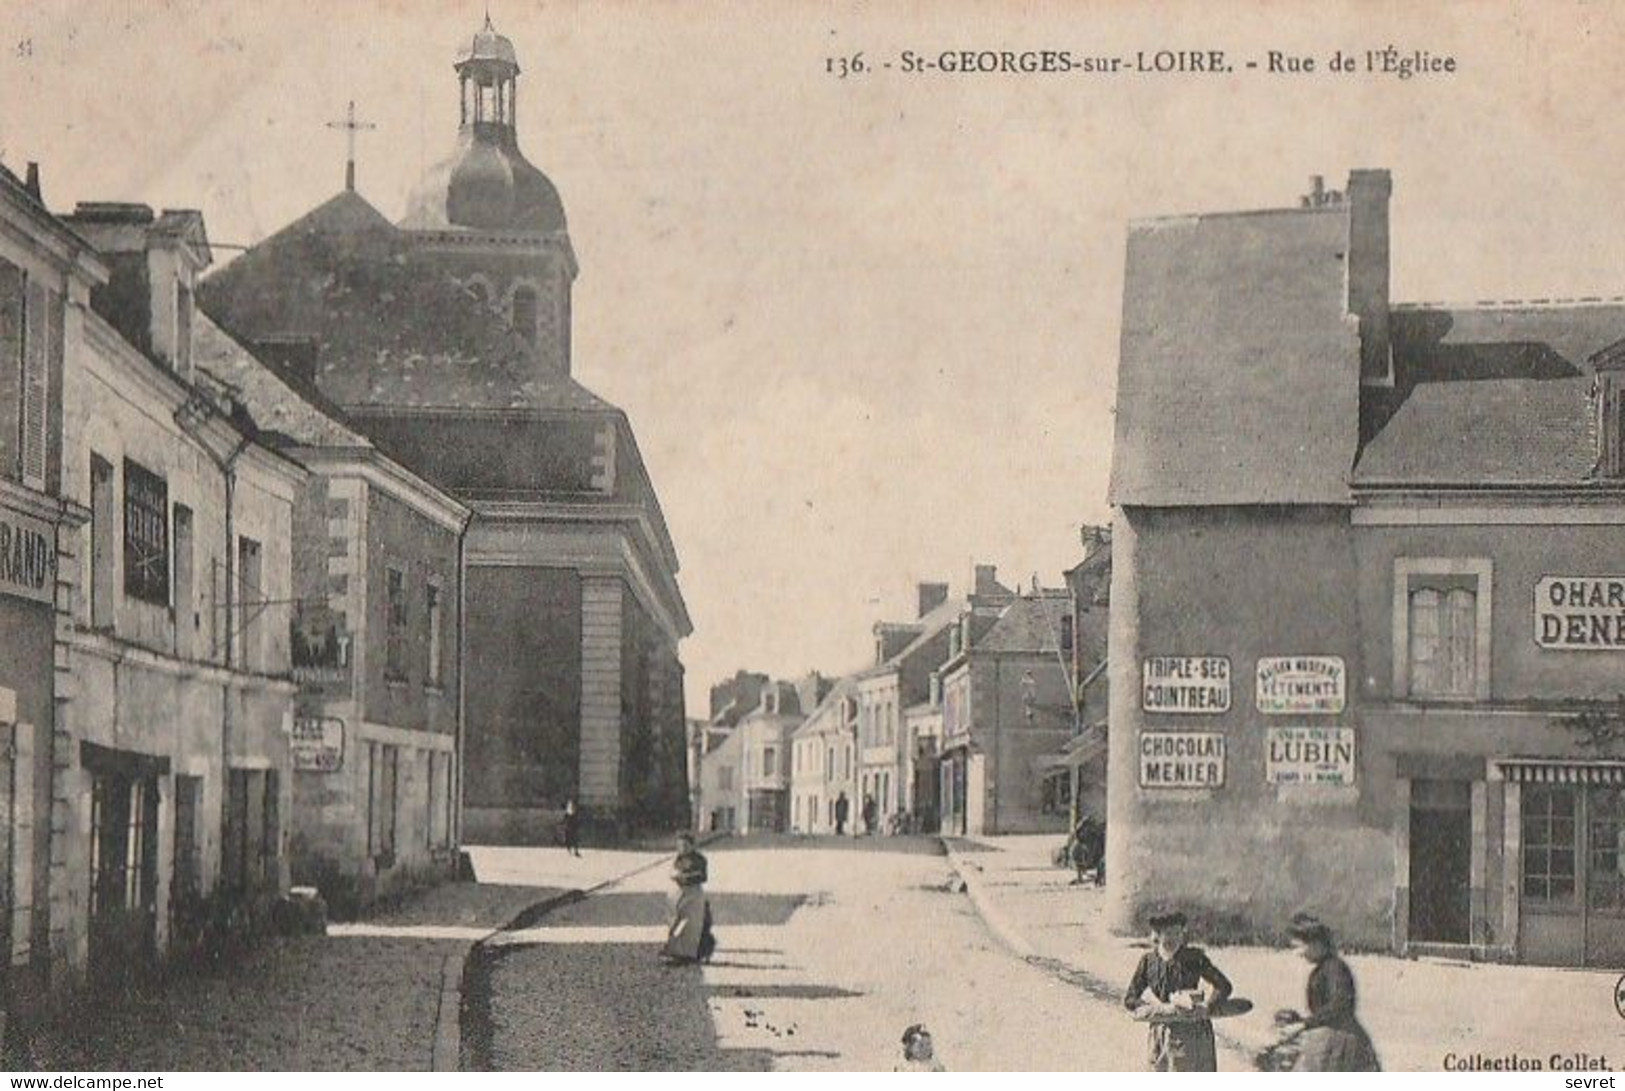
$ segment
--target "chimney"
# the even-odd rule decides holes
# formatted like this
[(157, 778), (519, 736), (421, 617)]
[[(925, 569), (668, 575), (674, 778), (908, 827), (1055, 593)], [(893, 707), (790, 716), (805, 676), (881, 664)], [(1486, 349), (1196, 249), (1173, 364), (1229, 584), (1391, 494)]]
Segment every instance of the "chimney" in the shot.
[(949, 587), (948, 583), (934, 583), (922, 582), (917, 585), (917, 600), (918, 606), (917, 617), (923, 617), (932, 610), (946, 602), (948, 597)]
[(981, 596), (997, 595), (1001, 590), (996, 578), (996, 566), (979, 564), (974, 566), (974, 594)]
[(1393, 380), (1389, 315), (1390, 273), (1389, 201), (1393, 186), (1388, 170), (1351, 170), (1348, 186), (1349, 232), (1347, 251), (1348, 313), (1359, 319), (1361, 384), (1390, 384)]
[(29, 161), (26, 165), (26, 176), (23, 188), (38, 202), (43, 203), (40, 178), (39, 164), (35, 161)]

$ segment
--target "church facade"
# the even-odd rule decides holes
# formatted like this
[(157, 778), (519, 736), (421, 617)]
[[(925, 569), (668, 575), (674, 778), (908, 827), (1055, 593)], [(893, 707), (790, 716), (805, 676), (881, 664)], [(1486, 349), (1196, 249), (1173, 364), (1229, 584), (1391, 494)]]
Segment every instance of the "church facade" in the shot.
[(610, 830), (682, 823), (687, 805), (681, 640), (692, 628), (677, 581), (678, 559), (628, 418), (572, 377), (571, 294), (578, 268), (558, 190), (519, 150), (516, 120), (517, 57), (512, 43), (487, 24), (467, 45), (454, 69), (462, 102), (457, 146), (415, 188), (402, 221), (393, 224), (354, 190), (353, 162), (346, 189), (248, 251), (201, 286), (200, 304), (226, 331), (301, 371), (379, 446), (473, 512), (463, 539), (465, 728), (459, 775), (463, 842), (519, 843), (549, 840), (564, 803), (574, 798), (591, 825)]

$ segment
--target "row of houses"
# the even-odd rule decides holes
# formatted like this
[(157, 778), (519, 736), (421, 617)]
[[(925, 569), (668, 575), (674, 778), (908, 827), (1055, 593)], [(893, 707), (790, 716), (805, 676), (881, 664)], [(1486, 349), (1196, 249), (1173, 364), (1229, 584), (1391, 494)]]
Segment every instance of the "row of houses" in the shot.
[(22, 179), (0, 166), (0, 629), (0, 940), (4, 1012), (28, 1012), (88, 981), (114, 980), (163, 953), (206, 943), (223, 921), (256, 919), (295, 882), (319, 883), (329, 897), (359, 905), (403, 884), (449, 872), (457, 828), (463, 506), (382, 453), (318, 394), (222, 331), (195, 304), (198, 280), (213, 258), (201, 214), (129, 204), (81, 203), (71, 214), (53, 215), (43, 202), (37, 167)]
[(744, 672), (712, 689), (712, 718), (690, 725), (695, 818), (702, 829), (858, 835), (911, 831), (965, 834), (1065, 831), (1081, 809), (1104, 816), (1107, 687), (1104, 668), (1110, 561), (1110, 532), (1086, 527), (1085, 556), (1061, 588), (1015, 591), (999, 582), (994, 566), (978, 565), (968, 594), (952, 596), (946, 583), (921, 583), (915, 618), (875, 624), (873, 665), (833, 679), (816, 673), (792, 683)]
[(1128, 238), (1114, 461), (1108, 868), (1114, 925), (1130, 931), (1159, 909), (1183, 907), (1211, 937), (1280, 934), (1291, 912), (1316, 911), (1354, 946), (1546, 964), (1617, 966), (1625, 951), (1625, 534), (1625, 300), (1604, 298), (1399, 304), (1390, 300), (1389, 172), (1357, 169), (1339, 193), (1319, 181), (1291, 208), (1164, 218), (1132, 225)]

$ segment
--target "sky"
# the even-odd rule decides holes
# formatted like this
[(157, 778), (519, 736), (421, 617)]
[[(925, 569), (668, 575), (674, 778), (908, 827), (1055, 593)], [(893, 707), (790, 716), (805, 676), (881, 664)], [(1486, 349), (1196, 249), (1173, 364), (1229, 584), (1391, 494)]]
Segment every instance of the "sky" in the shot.
[[(1597, 3), (1254, 2), (1250, 3), (772, 3), (490, 0), (491, 19), (519, 50), (519, 142), (561, 190), (581, 271), (574, 293), (574, 375), (629, 414), (676, 543), (695, 634), (683, 643), (690, 712), (703, 710), (709, 685), (743, 667), (783, 676), (864, 666), (874, 621), (912, 616), (916, 582), (946, 580), (962, 593), (975, 563), (996, 564), (1005, 583), (1055, 582), (1080, 557), (1079, 526), (1106, 522), (1125, 228), (1134, 217), (1294, 205), (1314, 173), (1338, 189), (1354, 166), (1393, 171), (1393, 281), (1396, 300), (1540, 299), (1625, 293), (1625, 73), (1615, 62), (1625, 38), (1625, 10)], [(376, 129), (359, 138), (358, 189), (392, 219), (425, 166), (450, 151), (457, 125), (455, 50), (484, 20), (485, 4), (438, 1), (48, 0), (0, 9), (0, 162), (40, 161), (47, 203), (64, 212), (80, 199), (200, 208), (217, 244), (253, 244), (343, 187), (345, 138), (327, 126), (351, 100)], [(957, 50), (1069, 50), (1076, 56), (1224, 49), (1236, 70), (1220, 75), (954, 75), (901, 72), (903, 50), (929, 57)], [(1388, 48), (1455, 57), (1457, 73), (1410, 78), (1325, 72), (1330, 55)], [(1314, 75), (1268, 74), (1268, 50), (1317, 58)], [(870, 72), (838, 80), (827, 60), (862, 50)]]

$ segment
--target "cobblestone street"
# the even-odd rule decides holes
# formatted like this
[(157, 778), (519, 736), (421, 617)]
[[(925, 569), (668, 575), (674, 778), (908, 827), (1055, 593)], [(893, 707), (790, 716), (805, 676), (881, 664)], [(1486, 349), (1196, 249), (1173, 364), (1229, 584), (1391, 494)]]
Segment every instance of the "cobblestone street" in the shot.
[(502, 926), (529, 907), (562, 893), (551, 888), (457, 883), (428, 891), (352, 930), (335, 925), (330, 936), (275, 939), (238, 962), (198, 975), (176, 975), (119, 1004), (81, 1005), (50, 1035), (34, 1042), (33, 1068), (46, 1069), (165, 1071), (214, 1070), (428, 1070), (432, 1066), (444, 971), (448, 968), (455, 983), (471, 937)]
[(900, 1058), (900, 1032), (912, 1022), (925, 1022), (934, 1032), (940, 1058), (950, 1069), (1082, 1070), (1139, 1066), (1144, 1032), (1108, 1003), (1011, 957), (989, 934), (966, 898), (953, 890), (951, 871), (933, 838), (848, 841), (820, 840), (723, 842), (709, 849), (712, 902), (721, 948), (707, 967), (666, 969), (656, 957), (668, 910), (669, 877), (661, 867), (643, 873), (495, 939), (476, 956), (464, 1026), (464, 1064), (476, 1068), (819, 1070), (888, 1069)]

